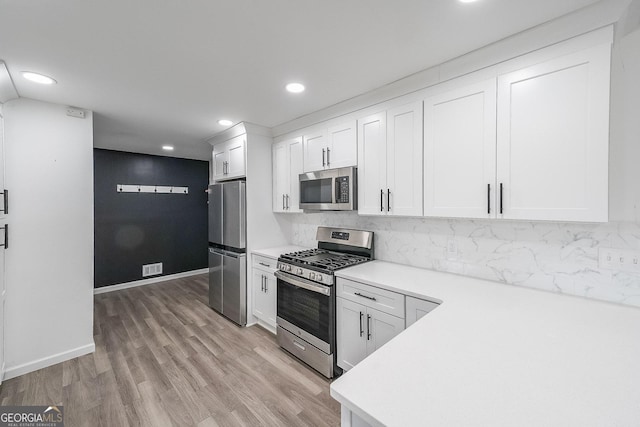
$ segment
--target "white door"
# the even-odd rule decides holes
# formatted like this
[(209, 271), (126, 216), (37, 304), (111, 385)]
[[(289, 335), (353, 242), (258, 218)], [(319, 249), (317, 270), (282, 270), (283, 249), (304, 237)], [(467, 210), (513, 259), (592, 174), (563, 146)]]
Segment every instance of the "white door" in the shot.
[(288, 158), (289, 186), (287, 191), (288, 199), (286, 200), (287, 204), (287, 212), (299, 212), (303, 211), (299, 207), (300, 194), (299, 185), (299, 175), (303, 173), (303, 149), (302, 138), (300, 137), (288, 141), (287, 150), (288, 148)]
[(227, 142), (228, 159), (227, 172), (226, 178), (231, 178), (242, 177), (246, 175), (246, 135), (240, 135)]
[(336, 298), (336, 316), (337, 352), (337, 364), (345, 370), (349, 370), (366, 357), (367, 353), (366, 328), (366, 309), (363, 305), (341, 298)]
[(386, 149), (386, 112), (381, 112), (358, 120), (358, 132), (357, 136), (358, 144), (358, 213), (366, 215), (386, 215), (386, 158), (387, 154)]
[(272, 145), (273, 173), (273, 212), (286, 212), (286, 195), (289, 190), (289, 171), (288, 146), (287, 141)]
[(562, 57), (498, 77), (498, 130), (497, 135), (498, 185), (502, 185), (502, 218), (516, 219), (607, 222), (608, 215), (608, 140), (610, 48), (607, 44)]
[(5, 192), (4, 156), (4, 121), (2, 113), (2, 104), (0, 104), (0, 192), (2, 192), (0, 195), (0, 218), (4, 218), (6, 215), (5, 197), (4, 190)]
[(319, 131), (310, 134), (304, 135), (303, 140), (304, 164), (303, 169), (305, 173), (321, 170), (326, 168), (327, 144), (327, 139), (324, 131)]
[[(0, 384), (2, 383), (5, 370), (4, 347), (4, 334), (5, 312), (6, 287), (5, 280), (5, 248), (0, 246)], [(2, 114), (0, 114), (0, 191), (5, 191), (4, 174), (4, 123)], [(2, 196), (5, 194), (0, 194), (0, 207), (1, 209), (0, 218), (6, 218), (4, 199)], [(6, 229), (0, 235), (0, 237), (4, 240), (0, 243), (4, 243)], [(0, 221), (0, 227), (6, 227), (6, 221)], [(0, 104), (0, 113), (2, 112), (1, 108), (3, 104)]]
[(354, 120), (335, 126), (330, 127), (328, 130), (328, 139), (327, 168), (337, 168), (348, 167), (357, 165), (357, 156), (356, 121)]
[(254, 268), (253, 273), (252, 288), (253, 286), (253, 314), (261, 320), (266, 321), (269, 314), (268, 299), (265, 290), (265, 279), (266, 275), (263, 270)]
[(396, 108), (388, 110), (387, 115), (388, 124), (387, 141), (387, 172), (386, 207), (388, 214), (402, 216), (421, 216), (423, 212), (422, 165), (422, 102), (415, 102)]
[(277, 282), (273, 272), (264, 271), (265, 278), (264, 305), (263, 310), (265, 322), (274, 328), (276, 328), (276, 315), (277, 293)]
[(397, 335), (404, 329), (405, 323), (405, 319), (394, 316), (371, 308), (367, 308), (366, 329), (368, 332), (366, 345), (367, 349), (367, 355), (372, 353), (378, 349)]
[(226, 175), (226, 170), (228, 158), (228, 152), (226, 149), (226, 143), (222, 143), (217, 145), (213, 147), (212, 157), (213, 173), (213, 179), (216, 180), (224, 179)]
[(486, 81), (452, 90), (426, 99), (424, 106), (424, 215), (429, 216), (480, 218), (496, 218), (496, 185), (495, 181), (496, 129), (496, 79), (491, 79)]

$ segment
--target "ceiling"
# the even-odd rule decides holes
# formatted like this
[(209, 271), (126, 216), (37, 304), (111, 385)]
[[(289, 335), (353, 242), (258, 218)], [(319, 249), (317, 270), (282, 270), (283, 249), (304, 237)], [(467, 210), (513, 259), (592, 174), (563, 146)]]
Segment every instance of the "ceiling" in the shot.
[[(596, 2), (591, 0), (483, 0), (465, 5), (456, 0), (187, 0), (120, 0), (98, 1), (76, 0), (0, 0), (0, 60), (4, 60), (20, 96), (94, 110), (94, 146), (104, 148), (164, 155), (161, 144), (175, 144), (174, 157), (209, 159), (210, 148), (203, 140), (225, 129), (216, 122), (223, 117), (235, 122), (246, 121), (271, 127), (339, 102)], [(19, 73), (26, 69), (54, 77), (58, 84), (44, 87), (25, 80)], [(304, 82), (308, 91), (297, 95), (287, 93), (283, 87), (290, 81)]]

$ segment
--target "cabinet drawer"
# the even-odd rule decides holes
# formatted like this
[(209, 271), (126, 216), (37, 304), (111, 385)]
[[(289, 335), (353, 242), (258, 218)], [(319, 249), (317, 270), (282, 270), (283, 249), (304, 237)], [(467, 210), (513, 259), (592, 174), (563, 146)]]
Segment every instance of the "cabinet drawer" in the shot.
[(259, 255), (253, 254), (253, 261), (252, 266), (257, 268), (273, 270), (277, 270), (277, 261), (278, 260)]
[(401, 318), (405, 318), (405, 295), (361, 283), (341, 278), (337, 278), (337, 296), (356, 302), (375, 309)]

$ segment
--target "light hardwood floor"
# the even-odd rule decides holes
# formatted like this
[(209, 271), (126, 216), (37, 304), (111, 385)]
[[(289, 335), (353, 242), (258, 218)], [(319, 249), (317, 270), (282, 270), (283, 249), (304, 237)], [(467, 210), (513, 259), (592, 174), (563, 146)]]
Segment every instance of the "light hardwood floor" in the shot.
[(273, 335), (259, 327), (239, 328), (207, 307), (207, 275), (200, 275), (95, 296), (94, 327), (96, 352), (4, 382), (0, 390), (0, 404), (5, 405), (64, 405), (66, 426), (259, 426), (313, 426), (340, 425), (340, 406), (329, 395), (330, 382), (305, 366), (279, 348)]

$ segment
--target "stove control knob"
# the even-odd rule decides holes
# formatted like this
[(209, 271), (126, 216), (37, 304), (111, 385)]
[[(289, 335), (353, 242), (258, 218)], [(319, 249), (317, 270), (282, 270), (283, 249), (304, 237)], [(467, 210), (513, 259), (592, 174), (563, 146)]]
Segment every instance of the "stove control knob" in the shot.
[(297, 270), (297, 274), (301, 274), (299, 275), (303, 274), (303, 272), (302, 268), (298, 268)]
[(322, 282), (323, 278), (324, 277), (320, 274), (317, 274), (316, 276), (316, 280)]
[(310, 272), (309, 274), (309, 278), (310, 280), (314, 280), (316, 276), (317, 275), (313, 272)]
[(291, 266), (289, 265), (284, 265), (283, 268), (283, 270), (290, 271), (291, 271)]

